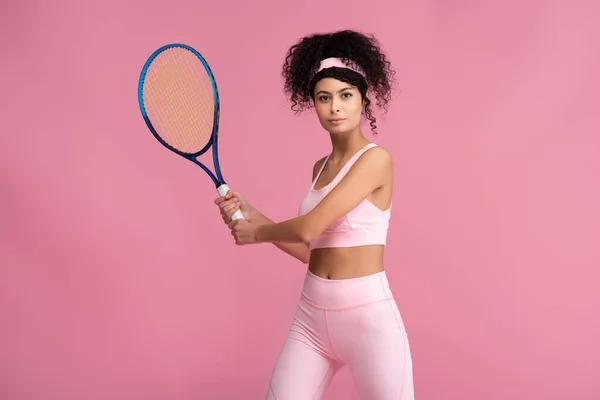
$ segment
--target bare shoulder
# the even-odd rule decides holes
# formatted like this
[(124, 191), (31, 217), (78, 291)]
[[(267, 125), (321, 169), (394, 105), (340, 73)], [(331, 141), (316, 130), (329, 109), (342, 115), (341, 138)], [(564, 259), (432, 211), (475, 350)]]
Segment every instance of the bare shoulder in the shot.
[(393, 159), (391, 154), (387, 148), (383, 146), (378, 145), (369, 149), (363, 154), (359, 158), (356, 163), (357, 168), (365, 168), (374, 169), (382, 172), (387, 171), (393, 170)]
[(312, 179), (313, 181), (316, 177), (316, 176), (323, 165), (327, 157), (325, 156), (317, 161), (313, 166)]

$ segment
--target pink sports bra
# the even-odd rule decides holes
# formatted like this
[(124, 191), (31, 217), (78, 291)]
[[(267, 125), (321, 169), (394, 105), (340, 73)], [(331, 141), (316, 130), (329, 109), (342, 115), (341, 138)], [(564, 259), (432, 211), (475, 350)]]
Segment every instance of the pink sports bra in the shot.
[[(358, 206), (325, 229), (319, 237), (309, 243), (310, 249), (323, 248), (351, 247), (369, 245), (385, 245), (391, 211), (391, 206), (387, 210), (382, 211), (368, 200), (364, 199)], [(305, 215), (317, 205), (343, 178), (352, 166), (365, 151), (378, 145), (370, 143), (351, 157), (331, 183), (318, 190), (313, 189), (316, 183), (328, 161), (329, 156), (325, 159), (308, 192), (300, 204), (298, 212), (300, 216)]]

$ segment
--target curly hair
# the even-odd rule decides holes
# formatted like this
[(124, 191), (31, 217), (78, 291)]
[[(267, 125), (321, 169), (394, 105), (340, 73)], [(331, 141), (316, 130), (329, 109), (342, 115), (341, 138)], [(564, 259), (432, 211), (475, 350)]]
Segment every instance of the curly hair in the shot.
[[(376, 118), (372, 115), (371, 101), (367, 96), (367, 92), (375, 93), (376, 105), (387, 111), (387, 105), (391, 98), (392, 86), (395, 74), (390, 63), (380, 48), (379, 43), (373, 35), (367, 35), (351, 30), (344, 30), (336, 32), (323, 34), (314, 34), (301, 39), (289, 49), (284, 62), (282, 73), (284, 80), (284, 91), (290, 98), (292, 110), (298, 113), (310, 108), (314, 99), (314, 89), (318, 81), (326, 77), (334, 78), (357, 87), (365, 102), (364, 114), (370, 122), (371, 129), (376, 135)], [(333, 67), (316, 72), (319, 66), (320, 61), (332, 57), (338, 57), (347, 62), (353, 62), (363, 70), (365, 76), (349, 69)]]

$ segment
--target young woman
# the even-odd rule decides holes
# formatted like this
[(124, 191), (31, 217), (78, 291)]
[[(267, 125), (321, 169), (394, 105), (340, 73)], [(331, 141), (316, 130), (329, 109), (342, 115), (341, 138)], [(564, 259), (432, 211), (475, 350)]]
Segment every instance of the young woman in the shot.
[[(308, 265), (302, 293), (286, 340), (274, 368), (267, 394), (267, 400), (305, 400), (320, 399), (337, 371), (345, 364), (349, 367), (361, 398), (367, 400), (414, 400), (411, 353), (405, 328), (384, 271), (383, 256), (392, 204), (393, 164), (389, 152), (366, 139), (361, 130), (361, 116), (366, 116), (374, 132), (376, 119), (372, 116), (370, 95), (374, 95), (378, 105), (385, 107), (390, 98), (393, 71), (375, 39), (353, 31), (343, 31), (305, 37), (289, 49), (283, 68), (286, 92), (290, 95), (293, 109), (301, 110), (314, 106), (321, 125), (330, 135), (332, 146), (330, 154), (314, 163), (312, 183), (300, 206), (298, 217), (276, 224), (254, 208), (240, 193), (231, 191), (225, 196), (215, 200), (238, 245), (270, 242)], [(241, 209), (246, 220), (230, 221), (236, 209)]]

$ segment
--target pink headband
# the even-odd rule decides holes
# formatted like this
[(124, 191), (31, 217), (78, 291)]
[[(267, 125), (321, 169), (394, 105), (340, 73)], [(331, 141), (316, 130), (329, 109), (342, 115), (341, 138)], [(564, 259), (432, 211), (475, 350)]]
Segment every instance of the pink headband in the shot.
[(354, 71), (360, 74), (365, 78), (365, 75), (361, 68), (357, 64), (353, 62), (346, 63), (340, 58), (328, 58), (321, 61), (320, 65), (317, 71), (317, 73), (322, 70), (327, 68), (336, 67), (349, 69)]

